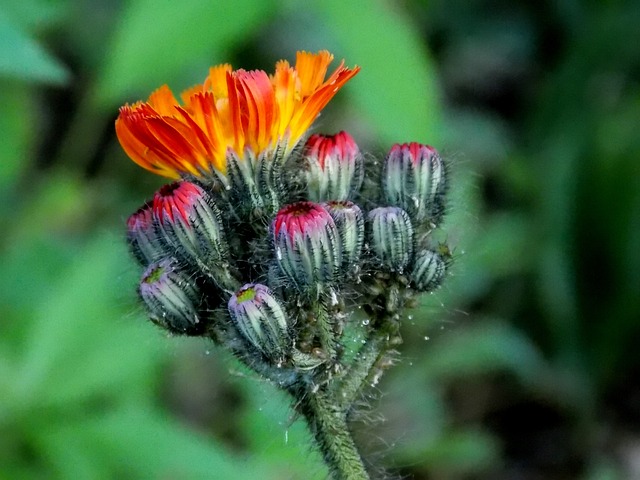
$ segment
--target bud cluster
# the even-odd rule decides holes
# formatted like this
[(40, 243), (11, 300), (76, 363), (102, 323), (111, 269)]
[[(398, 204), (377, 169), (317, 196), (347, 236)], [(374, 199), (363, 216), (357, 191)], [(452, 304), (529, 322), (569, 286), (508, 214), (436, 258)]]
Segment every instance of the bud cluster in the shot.
[(345, 331), (358, 326), (370, 332), (386, 327), (382, 320), (366, 323), (353, 319), (362, 314), (397, 320), (399, 311), (418, 293), (438, 289), (446, 274), (451, 258), (448, 247), (432, 240), (432, 232), (439, 226), (444, 213), (447, 184), (447, 167), (434, 148), (416, 143), (394, 145), (383, 161), (367, 160), (349, 133), (341, 132), (335, 135), (312, 135), (303, 147), (286, 154), (275, 149), (268, 156), (239, 158), (230, 150), (226, 175), (188, 178), (166, 185), (127, 220), (129, 248), (144, 270), (138, 291), (152, 321), (172, 333), (207, 336), (226, 347), (252, 367), (264, 372), (273, 369), (293, 373), (327, 367), (324, 371), (339, 372), (345, 354)]

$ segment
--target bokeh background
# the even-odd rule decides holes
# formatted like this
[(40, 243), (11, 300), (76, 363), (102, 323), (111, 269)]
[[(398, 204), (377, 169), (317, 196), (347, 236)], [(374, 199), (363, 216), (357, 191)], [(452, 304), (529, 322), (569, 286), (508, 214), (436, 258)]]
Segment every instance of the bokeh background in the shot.
[(163, 182), (129, 162), (114, 138), (113, 121), (121, 104), (143, 98), (164, 82), (178, 91), (202, 80), (211, 64), (230, 62), (236, 67), (272, 69), (277, 58), (295, 59), (295, 51), (327, 49), (363, 71), (341, 91), (316, 124), (317, 132), (350, 131), (364, 150), (381, 157), (393, 143), (415, 140), (435, 145), (452, 164), (450, 212), (445, 227), (456, 261), (442, 289), (426, 298), (403, 322), (402, 362), (385, 377), (370, 408), (362, 407), (354, 427), (368, 459), (401, 479), (610, 480), (640, 477), (640, 2), (611, 0), (495, 1), (482, 0), (328, 1), (196, 0), (2, 0), (0, 18), (0, 479), (324, 479), (327, 471), (309, 444), (305, 426), (291, 414), (287, 398), (201, 339), (168, 338), (145, 320), (134, 295), (139, 272), (127, 254), (123, 220)]

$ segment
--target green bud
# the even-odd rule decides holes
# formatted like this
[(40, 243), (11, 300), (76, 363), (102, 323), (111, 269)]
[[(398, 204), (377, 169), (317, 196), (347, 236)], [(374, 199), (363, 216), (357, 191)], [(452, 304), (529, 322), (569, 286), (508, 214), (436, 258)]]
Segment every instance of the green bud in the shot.
[(322, 205), (329, 213), (333, 219), (339, 234), (341, 244), (342, 256), (342, 269), (344, 273), (356, 271), (359, 264), (361, 254), (364, 240), (364, 218), (361, 210), (355, 203), (348, 201), (332, 201), (322, 204)]
[(440, 286), (446, 272), (447, 264), (441, 255), (434, 251), (428, 250), (424, 250), (417, 255), (411, 275), (412, 284), (416, 290), (424, 292), (432, 291)]
[(368, 236), (369, 246), (376, 258), (388, 269), (402, 274), (411, 261), (413, 253), (413, 228), (410, 218), (403, 209), (396, 207), (378, 207), (369, 212), (368, 219)]
[(171, 254), (184, 261), (213, 280), (219, 288), (226, 290), (235, 289), (240, 285), (228, 263), (230, 252), (223, 228), (220, 212), (214, 203), (211, 196), (203, 187), (189, 181), (180, 181), (162, 187), (155, 195), (153, 203), (154, 216), (165, 243), (170, 249)]

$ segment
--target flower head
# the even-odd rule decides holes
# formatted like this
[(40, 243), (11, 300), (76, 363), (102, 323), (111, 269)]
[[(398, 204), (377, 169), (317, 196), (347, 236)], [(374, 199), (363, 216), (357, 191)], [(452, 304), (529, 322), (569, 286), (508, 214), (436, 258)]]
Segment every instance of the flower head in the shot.
[(180, 181), (163, 186), (155, 195), (153, 201), (153, 214), (168, 244), (189, 259), (197, 259), (201, 258), (208, 264), (219, 262), (226, 257), (227, 246), (217, 207), (206, 190), (194, 183), (186, 181)]
[(282, 360), (290, 349), (293, 342), (289, 333), (289, 327), (286, 315), (280, 303), (267, 286), (259, 284), (247, 284), (231, 296), (228, 303), (228, 310), (239, 331), (244, 338), (268, 358), (276, 363)]
[(359, 67), (346, 68), (343, 61), (327, 78), (327, 69), (334, 57), (327, 50), (316, 53), (298, 52), (295, 66), (291, 66), (286, 60), (279, 61), (272, 76), (261, 70), (234, 70), (227, 64), (212, 67), (205, 82), (182, 93), (180, 103), (168, 87), (164, 86), (153, 92), (147, 101), (121, 107), (116, 124), (116, 133), (125, 152), (139, 165), (157, 174), (171, 178), (226, 173), (227, 154), (229, 149), (242, 159), (247, 149), (255, 156), (270, 156), (290, 152), (322, 110), (341, 87), (359, 71)]
[(127, 227), (127, 238), (129, 245), (131, 251), (141, 265), (146, 266), (162, 257), (162, 251), (161, 244), (155, 223), (152, 210), (153, 206), (151, 201), (148, 201), (128, 218), (126, 223)]
[(272, 228), (277, 261), (282, 271), (300, 288), (333, 281), (341, 262), (340, 238), (335, 223), (328, 211), (320, 205), (312, 202), (298, 202), (284, 207), (278, 212), (273, 222)]
[(396, 207), (378, 207), (369, 212), (368, 218), (369, 224), (369, 240), (372, 251), (380, 262), (381, 266), (394, 272), (403, 273), (404, 269), (410, 264), (413, 254), (414, 233), (412, 224), (408, 215), (403, 209)]
[(139, 295), (147, 307), (148, 313), (152, 321), (158, 325), (172, 332), (190, 335), (198, 335), (204, 330), (205, 326), (198, 313), (199, 290), (189, 275), (182, 271), (177, 260), (173, 258), (166, 258), (160, 261), (152, 263), (145, 271), (139, 285)]
[(308, 188), (309, 199), (313, 201), (339, 201), (351, 199), (359, 190), (363, 180), (364, 169), (363, 164), (363, 158), (355, 141), (347, 132), (343, 131), (333, 135), (314, 134), (306, 141), (304, 154), (308, 169), (306, 181)]
[(329, 213), (333, 219), (340, 237), (342, 256), (342, 262), (343, 272), (348, 273), (357, 269), (361, 254), (364, 238), (364, 218), (361, 210), (358, 205), (350, 201), (331, 201), (321, 204)]
[(444, 199), (447, 186), (445, 165), (438, 153), (433, 147), (415, 142), (401, 144), (395, 144), (390, 150), (385, 161), (382, 188), (387, 201), (391, 204), (403, 208), (416, 223), (430, 222), (436, 224), (440, 219), (444, 210)]

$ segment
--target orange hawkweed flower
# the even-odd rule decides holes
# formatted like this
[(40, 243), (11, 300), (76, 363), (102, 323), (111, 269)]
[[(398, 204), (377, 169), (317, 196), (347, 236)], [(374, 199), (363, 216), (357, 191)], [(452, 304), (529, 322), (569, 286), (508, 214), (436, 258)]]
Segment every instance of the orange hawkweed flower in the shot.
[(171, 178), (190, 176), (200, 177), (208, 174), (226, 175), (228, 150), (241, 159), (246, 158), (248, 153), (255, 158), (285, 155), (291, 151), (338, 90), (359, 71), (359, 67), (345, 68), (344, 61), (326, 78), (328, 67), (334, 56), (327, 51), (321, 51), (316, 54), (298, 51), (294, 68), (285, 60), (277, 61), (275, 73), (270, 75), (263, 71), (234, 70), (227, 64), (212, 67), (205, 82), (182, 93), (180, 103), (166, 85), (153, 92), (147, 101), (121, 107), (115, 126), (118, 138), (125, 152), (140, 166), (157, 174)]

